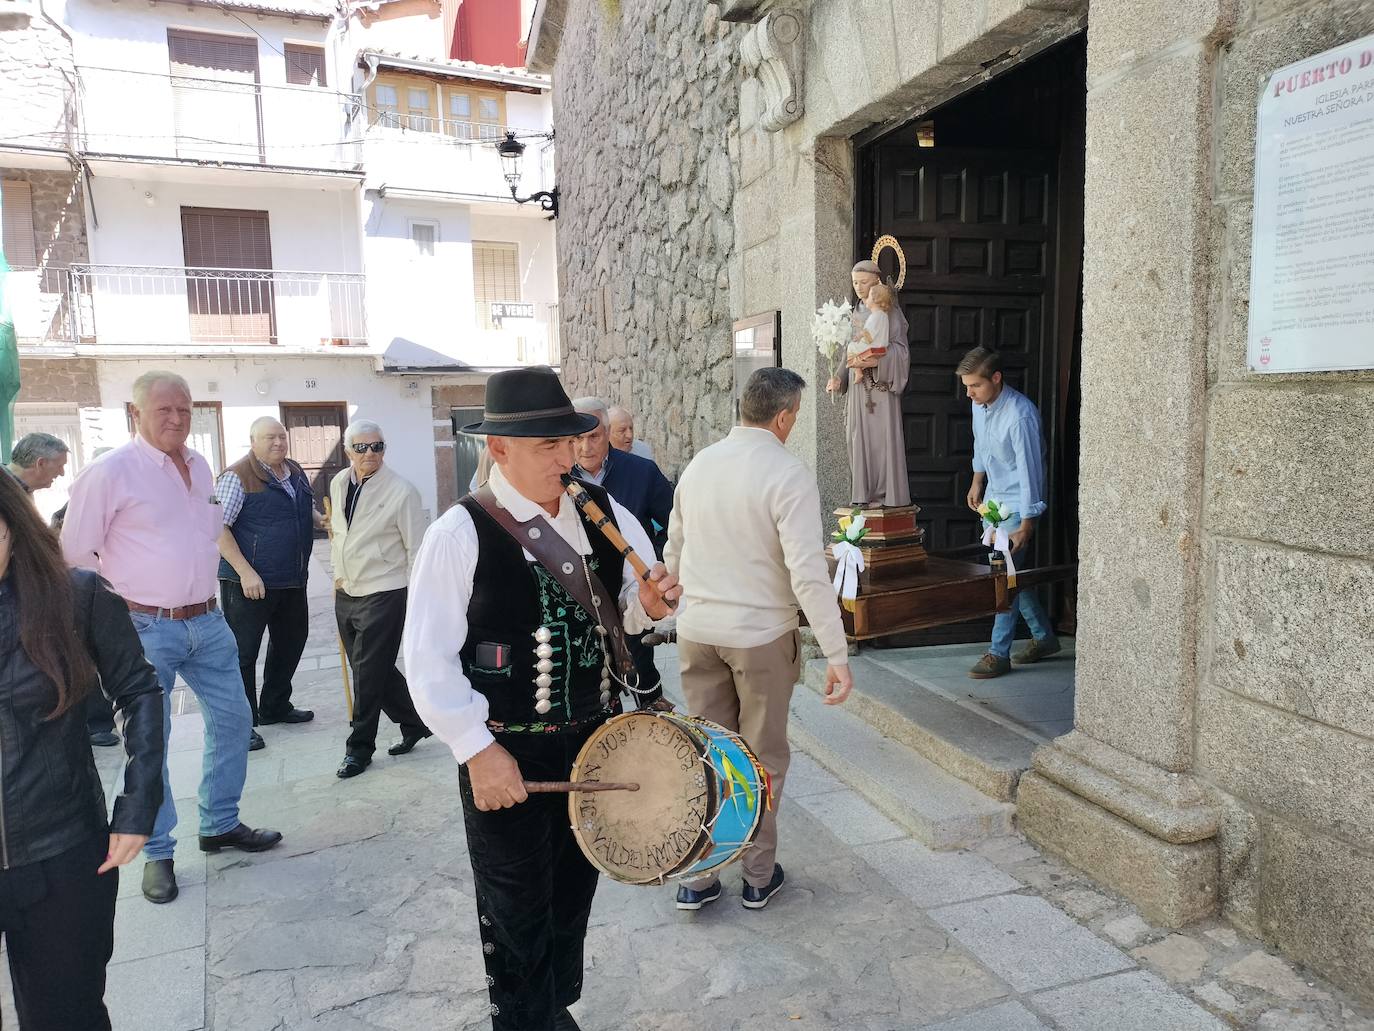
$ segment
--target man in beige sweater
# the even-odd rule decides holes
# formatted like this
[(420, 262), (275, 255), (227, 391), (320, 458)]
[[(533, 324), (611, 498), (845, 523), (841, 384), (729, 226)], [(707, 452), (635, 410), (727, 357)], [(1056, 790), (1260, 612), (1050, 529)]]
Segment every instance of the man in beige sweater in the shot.
[[(783, 884), (784, 872), (776, 862), (776, 815), (790, 758), (787, 737), (788, 706), (801, 669), (797, 610), (800, 605), (828, 661), (825, 702), (842, 704), (853, 688), (842, 622), (824, 556), (819, 492), (813, 474), (783, 446), (797, 418), (805, 381), (790, 369), (768, 368), (753, 372), (739, 401), (742, 426), (698, 454), (683, 473), (676, 491), (664, 558), (668, 571), (679, 576), (684, 594), (676, 615), (682, 686), (689, 711), (740, 733), (769, 773), (774, 796), (753, 847), (744, 852), (743, 906), (761, 910)], [(710, 876), (678, 888), (677, 908), (695, 910), (720, 897), (720, 881)]]
[(381, 712), (400, 726), (403, 739), (388, 749), (390, 756), (405, 754), (431, 733), (415, 710), (406, 680), (396, 666), (405, 621), (409, 574), (426, 528), (417, 488), (384, 465), (385, 441), (377, 423), (358, 419), (345, 429), (345, 451), (351, 467), (337, 474), (331, 483), (331, 557), (335, 581), (336, 620), (354, 676), (354, 711), (344, 759), (336, 774), (341, 780), (357, 776), (370, 766)]

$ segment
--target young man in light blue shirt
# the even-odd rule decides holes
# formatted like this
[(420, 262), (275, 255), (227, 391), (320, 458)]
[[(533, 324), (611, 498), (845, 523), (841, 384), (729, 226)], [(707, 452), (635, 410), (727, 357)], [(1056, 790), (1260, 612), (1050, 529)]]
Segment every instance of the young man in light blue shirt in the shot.
[[(1047, 508), (1044, 498), (1044, 448), (1039, 411), (1025, 395), (1004, 383), (999, 353), (980, 346), (966, 353), (956, 370), (972, 404), (972, 423), (974, 439), (973, 482), (966, 499), (970, 509), (976, 512), (982, 500), (995, 500), (1001, 509), (1010, 509), (1014, 517), (1003, 525), (1010, 539), (1013, 562), (1019, 566), (1028, 553), (1028, 547), (1038, 520)], [(972, 679), (989, 679), (1008, 673), (1013, 661), (1019, 665), (1033, 663), (1062, 650), (1042, 603), (1033, 588), (1015, 592), (1009, 609), (995, 617), (992, 641), (987, 654), (968, 672)], [(1034, 639), (1011, 657), (1018, 616), (1024, 617)]]

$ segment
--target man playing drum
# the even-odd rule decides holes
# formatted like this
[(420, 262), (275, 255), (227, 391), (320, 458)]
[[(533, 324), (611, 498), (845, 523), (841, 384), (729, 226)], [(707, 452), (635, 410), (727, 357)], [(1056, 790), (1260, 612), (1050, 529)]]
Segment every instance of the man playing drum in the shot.
[[(560, 480), (575, 464), (574, 437), (596, 426), (596, 417), (576, 413), (553, 371), (543, 367), (499, 372), (488, 380), (484, 420), (463, 430), (485, 436), (495, 464), (486, 487), (464, 497), (428, 529), (411, 578), (403, 653), (415, 707), (460, 763), (460, 786), (494, 1031), (577, 1031), (567, 1007), (580, 998), (583, 974), (583, 944), (598, 875), (574, 842), (565, 795), (527, 793), (525, 781), (566, 781), (581, 746), (598, 727), (621, 710), (617, 655), (625, 633), (639, 633), (667, 614), (681, 591), (658, 564), (642, 582), (614, 546), (579, 511)], [(653, 550), (639, 522), (599, 487), (584, 487), (641, 556)]]

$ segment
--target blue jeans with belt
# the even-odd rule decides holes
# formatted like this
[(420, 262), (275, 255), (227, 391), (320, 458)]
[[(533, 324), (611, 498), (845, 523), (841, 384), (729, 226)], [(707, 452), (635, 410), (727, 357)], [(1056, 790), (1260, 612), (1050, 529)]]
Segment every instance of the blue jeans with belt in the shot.
[[(1032, 588), (1014, 591), (1009, 609), (995, 615), (991, 645), (988, 652), (998, 657), (1009, 658), (1017, 627), (1018, 617), (1024, 618), (1034, 637), (1038, 640), (1044, 640), (1054, 636), (1049, 617), (1036, 591)], [(1012, 552), (1012, 559), (1020, 571), (1022, 562), (1029, 559), (1028, 548)], [(1002, 527), (1009, 537), (1020, 525), (1020, 519), (1013, 519), (1004, 523)]]
[[(154, 666), (164, 693), (164, 737), (171, 737), (171, 695), (177, 674), (181, 674), (197, 698), (205, 723), (201, 784), (199, 790), (199, 834), (214, 835), (230, 832), (239, 824), (239, 802), (246, 776), (252, 716), (240, 673), (237, 644), (220, 611), (212, 611), (190, 619), (176, 620), (135, 612), (130, 613), (149, 662)], [(147, 860), (172, 859), (176, 843), (171, 833), (178, 820), (168, 769), (163, 763), (163, 799), (152, 834), (144, 850)]]

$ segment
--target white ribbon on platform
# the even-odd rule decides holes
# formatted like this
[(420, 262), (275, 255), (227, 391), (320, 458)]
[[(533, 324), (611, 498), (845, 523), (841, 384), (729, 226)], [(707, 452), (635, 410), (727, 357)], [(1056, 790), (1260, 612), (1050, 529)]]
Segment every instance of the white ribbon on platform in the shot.
[(1016, 585), (1017, 577), (1016, 568), (1012, 557), (1009, 536), (1006, 531), (999, 526), (995, 528), (990, 525), (986, 525), (982, 539), (982, 545), (992, 547), (994, 551), (999, 552), (1004, 556), (1007, 569), (1007, 586), (1013, 589)]
[(847, 541), (839, 541), (832, 544), (832, 554), (836, 562), (836, 570), (833, 585), (838, 595), (845, 601), (852, 603), (857, 597), (859, 573), (865, 569), (861, 548)]

